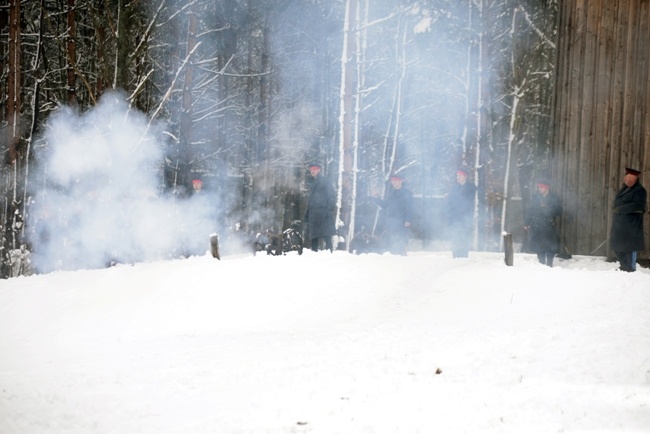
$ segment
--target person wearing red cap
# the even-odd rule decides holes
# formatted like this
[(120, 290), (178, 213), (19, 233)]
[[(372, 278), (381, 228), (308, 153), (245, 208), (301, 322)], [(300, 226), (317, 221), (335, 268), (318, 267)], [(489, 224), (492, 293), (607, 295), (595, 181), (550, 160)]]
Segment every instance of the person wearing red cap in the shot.
[(336, 204), (336, 198), (334, 188), (328, 179), (321, 175), (321, 165), (317, 163), (313, 163), (309, 165), (309, 170), (312, 177), (312, 181), (309, 185), (309, 197), (304, 219), (306, 226), (307, 237), (310, 241), (312, 251), (319, 251), (320, 240), (323, 239), (328, 250), (333, 251), (332, 237), (336, 234), (335, 222)]
[(550, 191), (550, 184), (547, 180), (542, 180), (537, 183), (537, 191), (532, 197), (527, 211), (524, 218), (525, 221), (524, 228), (529, 234), (529, 243), (531, 250), (537, 254), (539, 262), (548, 266), (552, 267), (555, 254), (559, 252), (560, 241), (555, 222), (556, 218), (560, 216), (562, 212), (562, 206), (559, 197), (554, 193)]
[(413, 196), (411, 191), (403, 186), (404, 177), (400, 174), (395, 174), (390, 177), (391, 188), (387, 191), (384, 199), (374, 198), (375, 203), (382, 209), (380, 231), (382, 234), (382, 242), (391, 254), (406, 255), (408, 246), (409, 230), (412, 224), (413, 216)]
[(620, 270), (628, 272), (636, 271), (637, 252), (645, 249), (645, 245), (643, 225), (643, 217), (646, 210), (647, 192), (639, 182), (640, 170), (625, 167), (624, 184), (618, 191), (614, 200), (612, 224), (610, 235), (610, 249), (614, 251), (620, 263)]
[(192, 188), (189, 192), (189, 200), (184, 207), (184, 212), (193, 218), (181, 220), (181, 232), (184, 236), (184, 240), (181, 249), (181, 254), (186, 257), (194, 255), (203, 255), (206, 251), (206, 241), (209, 237), (216, 229), (213, 225), (213, 220), (216, 213), (215, 203), (205, 190), (203, 180), (197, 177), (191, 180)]
[(447, 196), (447, 202), (449, 230), (449, 234), (452, 244), (452, 254), (454, 258), (466, 258), (468, 257), (473, 238), (474, 212), (477, 188), (474, 184), (468, 181), (469, 172), (467, 168), (461, 167), (456, 171), (456, 182), (451, 191)]
[(203, 184), (202, 180), (197, 178), (198, 179), (193, 179), (192, 184), (193, 190), (193, 194), (197, 194), (201, 192), (203, 185)]

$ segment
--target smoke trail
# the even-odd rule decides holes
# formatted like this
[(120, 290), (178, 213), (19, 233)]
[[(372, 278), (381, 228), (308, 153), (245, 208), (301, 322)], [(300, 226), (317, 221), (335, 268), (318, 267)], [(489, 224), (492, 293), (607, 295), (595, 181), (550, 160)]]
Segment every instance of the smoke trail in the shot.
[(219, 202), (217, 197), (209, 197), (206, 192), (202, 197), (180, 198), (162, 195), (162, 179), (163, 143), (159, 136), (160, 128), (147, 128), (148, 120), (144, 114), (129, 109), (121, 95), (113, 93), (104, 96), (96, 107), (80, 115), (66, 108), (50, 119), (44, 141), (48, 145), (37, 154), (38, 165), (37, 178), (31, 184), (39, 187), (33, 193), (33, 222), (30, 240), (34, 251), (33, 262), (38, 271), (102, 267), (112, 262), (132, 262), (162, 259), (181, 254), (204, 254), (208, 248), (208, 235), (216, 230), (214, 212)]

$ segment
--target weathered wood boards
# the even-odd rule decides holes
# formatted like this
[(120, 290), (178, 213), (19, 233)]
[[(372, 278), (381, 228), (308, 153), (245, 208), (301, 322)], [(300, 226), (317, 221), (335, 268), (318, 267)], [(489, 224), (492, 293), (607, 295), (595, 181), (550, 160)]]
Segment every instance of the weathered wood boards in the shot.
[[(558, 51), (554, 112), (553, 149), (555, 182), (562, 196), (564, 208), (561, 232), (571, 251), (577, 254), (607, 255), (609, 230), (611, 223), (611, 207), (616, 191), (622, 184), (624, 166), (640, 167), (643, 171), (640, 182), (648, 189), (650, 183), (650, 0), (567, 0), (559, 2)], [(646, 245), (650, 247), (650, 218), (646, 218)], [(639, 257), (648, 259), (647, 248)]]

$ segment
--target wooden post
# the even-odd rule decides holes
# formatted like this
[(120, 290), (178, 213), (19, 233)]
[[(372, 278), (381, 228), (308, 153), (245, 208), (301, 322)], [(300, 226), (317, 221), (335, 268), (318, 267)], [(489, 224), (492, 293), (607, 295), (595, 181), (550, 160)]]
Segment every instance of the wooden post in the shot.
[(513, 266), (513, 251), (512, 234), (508, 233), (504, 233), (503, 236), (503, 242), (505, 254), (505, 262), (507, 266)]
[(210, 239), (211, 253), (213, 257), (219, 260), (220, 260), (219, 241), (218, 234), (214, 233), (210, 235)]

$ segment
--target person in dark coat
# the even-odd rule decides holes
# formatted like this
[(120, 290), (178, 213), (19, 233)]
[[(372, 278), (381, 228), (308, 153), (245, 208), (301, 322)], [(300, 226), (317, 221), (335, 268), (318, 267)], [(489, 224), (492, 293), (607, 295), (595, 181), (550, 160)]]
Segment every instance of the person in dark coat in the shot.
[(195, 195), (200, 194), (202, 191), (203, 186), (203, 182), (202, 180), (197, 178), (192, 180), (192, 184), (193, 190), (192, 194)]
[(336, 234), (335, 224), (336, 204), (336, 197), (334, 189), (331, 183), (321, 173), (321, 164), (315, 163), (309, 166), (310, 173), (313, 178), (309, 186), (309, 196), (308, 203), (304, 219), (306, 224), (307, 239), (309, 239), (312, 251), (318, 251), (320, 240), (323, 239), (328, 250), (333, 251), (332, 236)]
[(640, 171), (630, 168), (625, 168), (624, 184), (618, 191), (614, 200), (613, 216), (610, 237), (610, 248), (615, 252), (620, 264), (620, 270), (628, 272), (636, 272), (637, 251), (644, 250), (645, 246), (643, 227), (643, 217), (646, 210), (647, 192), (639, 181)]
[(525, 215), (525, 223), (524, 228), (529, 234), (529, 243), (531, 250), (537, 254), (539, 262), (548, 266), (552, 267), (555, 254), (559, 252), (560, 242), (555, 220), (562, 214), (562, 207), (560, 199), (555, 193), (550, 191), (550, 182), (543, 180), (537, 183), (537, 191), (531, 199), (528, 210)]
[(464, 168), (459, 168), (456, 173), (456, 182), (447, 196), (448, 224), (449, 232), (449, 236), (452, 242), (452, 254), (454, 258), (467, 258), (472, 243), (475, 201), (477, 188), (474, 184), (468, 181), (469, 171)]
[(409, 230), (412, 224), (413, 216), (413, 196), (411, 191), (403, 187), (404, 176), (396, 174), (390, 178), (392, 188), (388, 190), (384, 199), (374, 198), (377, 205), (382, 208), (382, 222), (381, 229), (383, 241), (389, 252), (401, 255), (406, 255), (408, 246)]

